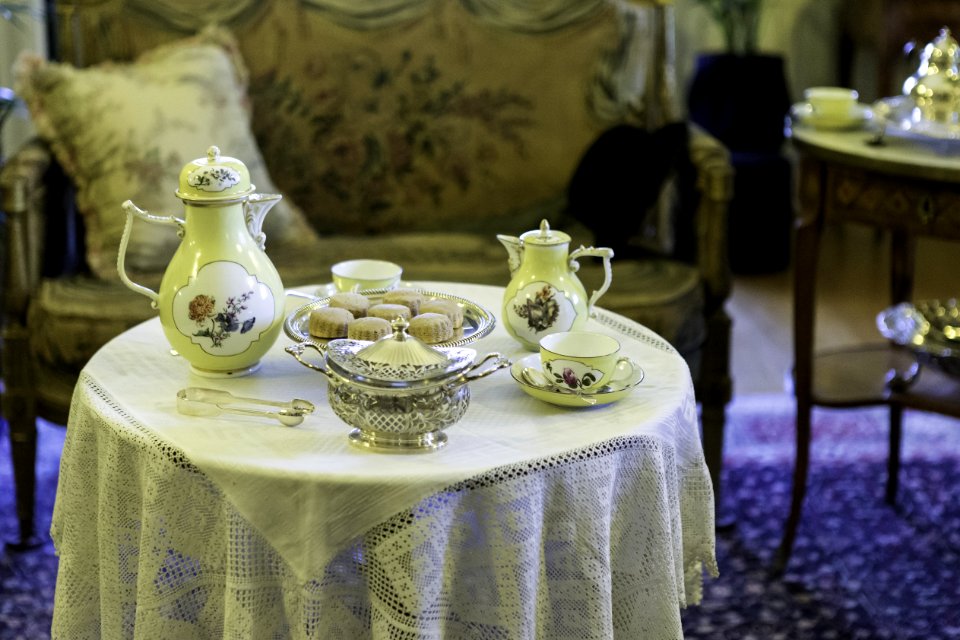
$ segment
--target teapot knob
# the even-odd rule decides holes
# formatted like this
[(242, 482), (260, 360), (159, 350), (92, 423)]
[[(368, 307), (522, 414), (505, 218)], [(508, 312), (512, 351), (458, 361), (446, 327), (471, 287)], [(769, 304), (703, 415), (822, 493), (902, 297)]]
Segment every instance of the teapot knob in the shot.
[(548, 238), (550, 235), (550, 227), (549, 223), (547, 219), (542, 219), (540, 225), (539, 229), (541, 238)]
[(208, 162), (213, 163), (219, 163), (221, 154), (220, 149), (216, 146), (210, 146), (207, 151), (207, 156)]

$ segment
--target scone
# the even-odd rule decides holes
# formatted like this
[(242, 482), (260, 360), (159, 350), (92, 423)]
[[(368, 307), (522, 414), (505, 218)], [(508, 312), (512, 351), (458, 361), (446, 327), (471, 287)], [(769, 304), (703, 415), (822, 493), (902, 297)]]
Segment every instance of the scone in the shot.
[(365, 317), (370, 306), (370, 301), (364, 296), (358, 293), (352, 292), (340, 292), (331, 296), (328, 303), (330, 307), (341, 308), (350, 311), (354, 318), (358, 318)]
[(391, 323), (385, 319), (378, 317), (366, 317), (356, 319), (349, 323), (347, 331), (347, 337), (354, 340), (375, 341), (392, 333)]
[(447, 316), (439, 313), (423, 313), (410, 319), (408, 330), (409, 334), (427, 343), (435, 343), (450, 339), (453, 335), (453, 328), (452, 323)]
[(353, 314), (346, 309), (335, 307), (322, 307), (310, 311), (308, 331), (310, 335), (321, 338), (341, 338), (347, 335), (348, 324), (355, 319)]
[(463, 309), (454, 301), (445, 299), (435, 299), (424, 302), (420, 307), (420, 313), (439, 313), (447, 316), (450, 320), (454, 329), (462, 327), (464, 319)]
[(367, 311), (367, 316), (372, 317), (381, 318), (389, 322), (393, 322), (398, 316), (405, 320), (410, 320), (412, 316), (411, 310), (406, 305), (397, 304), (379, 303), (371, 306)]
[(382, 302), (389, 304), (401, 304), (407, 307), (410, 311), (412, 316), (417, 316), (420, 312), (420, 306), (424, 301), (424, 297), (420, 292), (410, 289), (396, 289), (387, 292), (383, 295)]

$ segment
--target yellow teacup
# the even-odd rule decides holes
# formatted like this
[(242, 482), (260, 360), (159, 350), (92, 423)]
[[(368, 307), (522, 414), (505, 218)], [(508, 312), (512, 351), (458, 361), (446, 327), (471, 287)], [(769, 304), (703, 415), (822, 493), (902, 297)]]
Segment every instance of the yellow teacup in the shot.
[(592, 392), (609, 383), (628, 378), (633, 372), (635, 366), (629, 358), (620, 356), (620, 342), (609, 335), (586, 331), (555, 332), (539, 340), (541, 365), (543, 372), (551, 382), (559, 387), (588, 392)]
[(333, 282), (338, 291), (359, 291), (375, 289), (392, 289), (399, 283), (402, 273), (402, 266), (388, 261), (368, 259), (356, 259), (337, 263), (330, 268)]
[(834, 120), (846, 120), (854, 117), (854, 110), (860, 97), (856, 90), (842, 87), (817, 86), (808, 88), (804, 92), (804, 97), (811, 106), (813, 114), (821, 119)]

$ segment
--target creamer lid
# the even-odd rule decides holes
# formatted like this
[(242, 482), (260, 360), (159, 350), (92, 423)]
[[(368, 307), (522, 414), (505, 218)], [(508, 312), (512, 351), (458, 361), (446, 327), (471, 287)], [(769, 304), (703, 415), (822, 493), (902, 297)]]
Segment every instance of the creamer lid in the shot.
[(525, 245), (530, 244), (545, 246), (567, 244), (571, 241), (571, 237), (562, 231), (552, 230), (547, 219), (542, 219), (539, 229), (526, 232), (520, 235), (520, 238)]

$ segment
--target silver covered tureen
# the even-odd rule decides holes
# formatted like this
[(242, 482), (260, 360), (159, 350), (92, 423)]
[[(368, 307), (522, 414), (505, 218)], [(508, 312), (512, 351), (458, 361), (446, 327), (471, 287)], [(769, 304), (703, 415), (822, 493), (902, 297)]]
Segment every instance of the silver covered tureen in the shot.
[[(302, 364), (323, 374), (328, 380), (328, 400), (334, 412), (353, 429), (349, 435), (351, 444), (374, 450), (401, 452), (431, 451), (442, 447), (448, 441), (444, 429), (461, 419), (469, 406), (470, 394), (468, 383), (510, 366), (511, 361), (494, 351), (478, 359), (473, 348), (434, 348), (407, 333), (408, 322), (397, 320), (392, 334), (374, 342), (349, 339), (330, 340), (325, 349), (311, 342), (300, 342), (285, 349)], [(313, 349), (323, 357), (318, 365), (303, 358), (305, 349)]]

